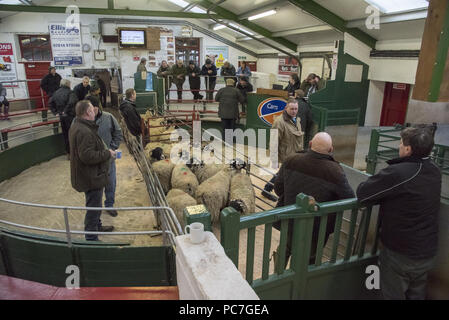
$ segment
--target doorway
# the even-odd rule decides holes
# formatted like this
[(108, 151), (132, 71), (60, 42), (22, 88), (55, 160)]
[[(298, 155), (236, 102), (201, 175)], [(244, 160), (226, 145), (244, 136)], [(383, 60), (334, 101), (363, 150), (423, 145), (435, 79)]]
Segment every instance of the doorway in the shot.
[(380, 126), (392, 126), (396, 124), (404, 125), (406, 114), (409, 98), (410, 88), (410, 84), (398, 83), (386, 82), (385, 85), (383, 102), (380, 122)]
[(52, 53), (50, 40), (50, 36), (47, 34), (36, 35), (18, 35), (22, 60), (28, 61), (24, 63), (26, 78), (28, 80), (33, 80), (27, 82), (28, 92), (32, 106), (36, 108), (41, 108), (48, 105), (48, 97), (42, 90), (44, 97), (41, 96), (40, 80), (48, 73), (48, 69), (52, 60)]

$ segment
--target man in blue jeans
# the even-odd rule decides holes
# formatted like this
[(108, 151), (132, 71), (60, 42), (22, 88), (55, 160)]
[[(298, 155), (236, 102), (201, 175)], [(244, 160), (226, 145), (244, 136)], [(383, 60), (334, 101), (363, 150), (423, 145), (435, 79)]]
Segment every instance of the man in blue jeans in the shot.
[[(108, 183), (108, 176), (110, 160), (116, 158), (116, 151), (107, 148), (102, 140), (98, 135), (98, 126), (95, 122), (95, 113), (94, 108), (90, 102), (86, 100), (82, 100), (77, 103), (75, 109), (76, 113), (76, 117), (69, 131), (71, 181), (73, 188), (79, 192), (84, 192), (86, 199), (86, 207), (102, 207), (102, 201), (103, 189)], [(97, 231), (104, 232), (108, 232), (113, 230), (113, 226), (102, 226), (100, 218), (101, 214), (101, 210), (87, 210), (84, 223), (85, 225), (85, 231), (93, 232)], [(98, 241), (98, 234), (86, 234), (85, 239), (91, 241)]]
[[(99, 136), (103, 141), (108, 149), (117, 150), (123, 137), (122, 132), (120, 126), (117, 121), (113, 115), (107, 112), (100, 110), (99, 106), (94, 106), (95, 116), (95, 123), (99, 126), (98, 133)], [(115, 200), (116, 180), (116, 170), (115, 159), (111, 159), (110, 163), (108, 184), (105, 187), (105, 201), (104, 206), (107, 208), (113, 208)], [(116, 210), (106, 210), (107, 213), (113, 217), (116, 217), (118, 214)]]

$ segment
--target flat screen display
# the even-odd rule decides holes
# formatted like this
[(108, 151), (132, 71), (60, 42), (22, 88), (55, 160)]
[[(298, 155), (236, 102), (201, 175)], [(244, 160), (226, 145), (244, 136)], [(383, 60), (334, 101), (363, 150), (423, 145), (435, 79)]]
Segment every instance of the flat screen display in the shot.
[(123, 46), (145, 46), (145, 31), (141, 30), (120, 30), (120, 44)]

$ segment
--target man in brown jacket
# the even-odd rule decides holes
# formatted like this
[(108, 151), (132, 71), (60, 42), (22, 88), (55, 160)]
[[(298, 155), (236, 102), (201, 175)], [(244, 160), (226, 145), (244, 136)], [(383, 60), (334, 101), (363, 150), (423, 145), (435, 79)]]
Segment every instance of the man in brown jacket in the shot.
[[(79, 192), (84, 192), (86, 199), (86, 207), (102, 207), (102, 201), (103, 189), (108, 183), (108, 179), (109, 163), (110, 159), (116, 157), (116, 152), (110, 149), (108, 150), (102, 140), (98, 135), (98, 125), (95, 124), (95, 113), (94, 108), (88, 100), (83, 100), (78, 102), (75, 108), (76, 112), (76, 117), (69, 131), (70, 151), (71, 179), (73, 188)], [(100, 218), (101, 210), (87, 210), (85, 218), (85, 231), (93, 231), (108, 232), (113, 230), (113, 226), (102, 226)], [(98, 235), (94, 234), (86, 234), (85, 239), (91, 241), (98, 241)]]
[[(277, 117), (274, 121), (272, 129), (278, 129), (278, 161), (283, 163), (290, 155), (303, 150), (304, 133), (301, 129), (301, 120), (298, 116), (298, 104), (297, 100), (293, 98), (289, 98), (286, 107), (281, 116)], [(270, 193), (273, 189), (273, 187), (276, 176), (274, 176), (265, 186), (262, 195), (272, 201), (277, 201), (276, 197)]]

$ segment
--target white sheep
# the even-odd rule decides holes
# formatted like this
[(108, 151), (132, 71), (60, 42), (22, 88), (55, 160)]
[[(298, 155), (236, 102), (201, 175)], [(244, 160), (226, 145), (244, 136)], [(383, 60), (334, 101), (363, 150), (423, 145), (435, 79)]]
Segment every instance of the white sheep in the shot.
[(152, 166), (153, 169), (156, 174), (157, 175), (165, 194), (171, 189), (171, 182), (172, 172), (175, 166), (169, 159), (165, 159), (165, 160), (158, 161), (153, 163)]
[(171, 187), (174, 188), (179, 189), (187, 193), (192, 196), (194, 196), (199, 184), (197, 178), (185, 164), (177, 164), (173, 169), (171, 177)]
[(240, 172), (233, 175), (231, 179), (230, 190), (229, 205), (235, 209), (242, 214), (247, 214), (255, 212), (255, 193), (250, 176), (244, 172)]
[(185, 225), (183, 216), (183, 212), (184, 208), (189, 206), (193, 206), (197, 204), (196, 200), (188, 194), (183, 191), (179, 189), (171, 189), (168, 193), (166, 197), (169, 207), (171, 207), (175, 213), (175, 214), (183, 229)]
[(212, 223), (218, 223), (219, 219), (220, 211), (227, 205), (228, 201), (228, 196), (231, 178), (231, 170), (228, 168), (224, 168), (217, 173), (213, 176), (209, 178), (199, 185), (197, 189), (195, 197), (199, 204), (204, 204), (211, 214)]

